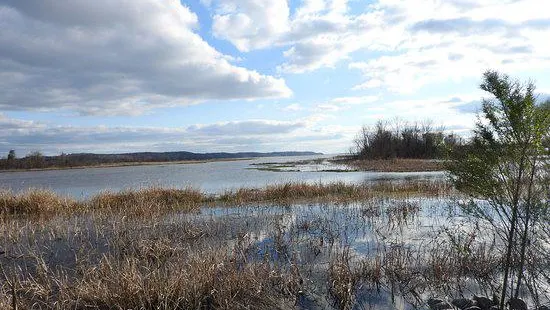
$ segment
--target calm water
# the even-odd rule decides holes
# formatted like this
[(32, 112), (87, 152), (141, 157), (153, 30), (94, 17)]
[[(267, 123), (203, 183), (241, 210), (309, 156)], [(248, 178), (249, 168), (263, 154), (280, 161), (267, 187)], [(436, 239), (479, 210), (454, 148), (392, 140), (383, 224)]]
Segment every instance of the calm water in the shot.
[[(291, 259), (301, 270), (301, 275), (307, 279), (310, 284), (308, 290), (317, 293), (316, 299), (324, 299), (324, 307), (313, 307), (303, 306), (298, 309), (333, 309), (326, 287), (328, 266), (344, 251), (348, 251), (352, 266), (357, 266), (368, 258), (382, 258), (393, 248), (399, 248), (417, 255), (424, 255), (427, 248), (426, 244), (440, 244), (445, 227), (461, 223), (461, 217), (448, 217), (456, 212), (448, 198), (420, 198), (400, 199), (379, 198), (351, 204), (312, 204), (285, 206), (255, 206), (204, 208), (197, 214), (185, 214), (167, 217), (167, 223), (177, 223), (181, 221), (191, 221), (200, 227), (208, 227), (210, 233), (222, 236), (224, 240), (236, 240), (240, 238), (248, 244), (247, 261), (263, 261), (266, 257), (283, 264)], [(354, 309), (394, 309), (407, 310), (418, 309), (419, 304), (414, 305), (398, 294), (393, 302), (389, 291), (383, 289), (379, 291), (365, 284), (356, 286)], [(411, 212), (403, 213), (402, 209), (412, 207)], [(429, 298), (430, 294), (426, 292), (425, 299)]]
[(337, 181), (352, 183), (358, 183), (381, 179), (428, 178), (436, 178), (444, 176), (442, 172), (400, 173), (353, 172), (332, 172), (302, 171), (284, 172), (262, 171), (254, 169), (253, 163), (278, 162), (319, 158), (319, 156), (283, 157), (260, 158), (248, 160), (215, 162), (191, 164), (168, 164), (124, 167), (94, 168), (63, 170), (12, 172), (0, 173), (0, 187), (13, 190), (17, 192), (31, 188), (44, 188), (52, 190), (57, 193), (78, 198), (86, 197), (105, 190), (117, 191), (125, 189), (134, 189), (151, 186), (175, 187), (179, 188), (190, 186), (209, 193), (218, 193), (231, 189), (242, 187), (262, 187), (269, 184), (288, 182), (306, 182), (313, 183), (320, 182), (327, 183)]

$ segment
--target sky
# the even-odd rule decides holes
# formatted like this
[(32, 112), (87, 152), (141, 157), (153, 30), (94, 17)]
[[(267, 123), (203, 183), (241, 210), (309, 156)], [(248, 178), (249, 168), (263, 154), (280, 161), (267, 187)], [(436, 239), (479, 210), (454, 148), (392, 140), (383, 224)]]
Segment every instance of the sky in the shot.
[(544, 0), (97, 0), (0, 0), (0, 157), (13, 148), (19, 157), (36, 150), (49, 155), (84, 152), (104, 153), (146, 151), (236, 152), (241, 151), (315, 151), (327, 153), (347, 153), (362, 125), (370, 126), (379, 120), (399, 119), (413, 122), (429, 122), (465, 136), (473, 128), (481, 99), (489, 96), (478, 89), (483, 72), (493, 69), (524, 81), (533, 80), (541, 97), (550, 95), (550, 1)]

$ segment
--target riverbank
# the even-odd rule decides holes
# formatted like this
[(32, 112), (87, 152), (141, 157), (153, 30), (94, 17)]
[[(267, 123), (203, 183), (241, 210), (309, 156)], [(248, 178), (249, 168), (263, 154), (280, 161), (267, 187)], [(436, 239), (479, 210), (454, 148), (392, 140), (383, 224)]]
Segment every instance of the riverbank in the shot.
[(445, 160), (429, 159), (406, 159), (402, 158), (390, 159), (382, 159), (376, 160), (358, 159), (351, 157), (342, 156), (331, 159), (331, 162), (338, 164), (343, 164), (353, 168), (357, 171), (386, 172), (420, 172), (441, 171), (445, 170), (444, 165)]
[(225, 162), (242, 161), (254, 159), (255, 158), (223, 158), (219, 159), (197, 160), (168, 161), (152, 162), (127, 162), (107, 163), (91, 165), (73, 166), (58, 166), (43, 168), (37, 168), (5, 169), (0, 169), (0, 173), (18, 172), (41, 171), (69, 170), (101, 168), (131, 167), (134, 166), (176, 165), (189, 164), (197, 164), (213, 162)]
[(444, 161), (432, 159), (390, 159), (370, 160), (358, 159), (354, 156), (338, 156), (331, 158), (325, 158), (283, 162), (265, 162), (252, 164), (250, 169), (274, 172), (357, 172), (361, 171), (366, 172), (431, 172), (444, 170)]

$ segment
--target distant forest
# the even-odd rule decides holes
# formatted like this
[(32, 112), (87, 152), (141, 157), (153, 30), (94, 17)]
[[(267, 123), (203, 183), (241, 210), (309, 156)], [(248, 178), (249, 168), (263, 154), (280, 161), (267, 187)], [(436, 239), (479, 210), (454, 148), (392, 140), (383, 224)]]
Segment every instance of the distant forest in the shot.
[(10, 150), (5, 158), (0, 159), (0, 170), (19, 169), (69, 168), (74, 167), (108, 165), (112, 165), (128, 163), (150, 163), (159, 162), (192, 161), (247, 158), (283, 156), (319, 155), (322, 153), (308, 152), (271, 152), (267, 153), (251, 152), (225, 153), (226, 152), (212, 153), (174, 152), (147, 152), (116, 154), (95, 154), (89, 153), (63, 154), (56, 156), (45, 156), (39, 152), (33, 152), (21, 158), (17, 157), (15, 150)]

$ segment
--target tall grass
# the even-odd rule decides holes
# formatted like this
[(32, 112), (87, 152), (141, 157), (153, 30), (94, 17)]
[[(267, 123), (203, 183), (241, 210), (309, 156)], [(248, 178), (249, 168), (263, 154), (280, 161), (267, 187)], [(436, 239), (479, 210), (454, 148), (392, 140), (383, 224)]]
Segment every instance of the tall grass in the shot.
[[(289, 296), (286, 287), (286, 275), (264, 263), (252, 263), (241, 266), (235, 263), (235, 257), (225, 251), (213, 249), (191, 253), (173, 248), (166, 252), (156, 252), (134, 253), (120, 257), (117, 253), (105, 254), (96, 265), (89, 261), (80, 262), (76, 277), (66, 270), (58, 270), (37, 267), (38, 271), (31, 277), (26, 277), (19, 273), (17, 281), (18, 306), (22, 309), (201, 309), (269, 309), (288, 308), (294, 302), (294, 296)], [(157, 259), (152, 259), (151, 254), (155, 254)]]
[(31, 189), (18, 194), (5, 190), (0, 190), (0, 216), (17, 215), (51, 214), (56, 213), (73, 212), (80, 209), (81, 205), (72, 199), (60, 196), (50, 191), (42, 189)]
[(338, 182), (326, 184), (292, 183), (286, 183), (271, 185), (258, 189), (239, 189), (231, 191), (227, 191), (218, 197), (215, 201), (225, 203), (235, 203), (239, 204), (259, 202), (298, 202), (306, 200), (311, 200), (316, 201), (323, 200), (332, 202), (345, 201), (353, 201), (366, 200), (376, 196), (403, 196), (412, 195), (435, 196), (445, 195), (450, 193), (452, 189), (446, 182), (442, 181), (431, 182), (429, 181), (405, 181), (401, 182), (381, 181), (361, 184), (349, 184), (342, 182)]
[(190, 188), (178, 189), (152, 187), (138, 190), (127, 190), (119, 192), (104, 192), (92, 197), (89, 201), (83, 202), (87, 209), (95, 210), (116, 211), (125, 211), (132, 210), (133, 212), (146, 213), (157, 211), (191, 211), (197, 209), (206, 199), (205, 195), (195, 189)]
[[(365, 257), (358, 256), (347, 244), (362, 232), (398, 232), (418, 217), (423, 197), (445, 195), (452, 190), (445, 183), (404, 181), (349, 185), (344, 183), (324, 184), (286, 183), (255, 189), (240, 189), (217, 195), (208, 195), (192, 189), (173, 189), (151, 188), (114, 193), (104, 192), (84, 201), (73, 201), (42, 191), (4, 194), (0, 235), (0, 258), (0, 309), (11, 308), (14, 295), (20, 309), (34, 308), (39, 309), (293, 309), (304, 296), (321, 296), (336, 308), (349, 309), (357, 306), (361, 290), (367, 287), (418, 296), (430, 290), (445, 287), (469, 277), (474, 278), (476, 272), (484, 272), (483, 266), (473, 266), (478, 260), (492, 268), (491, 251), (478, 251), (463, 238), (455, 237), (455, 243), (416, 249), (419, 254), (404, 246), (382, 246)], [(305, 203), (293, 209), (283, 207), (295, 202), (319, 202), (305, 218), (295, 218), (294, 210), (305, 208)], [(222, 210), (241, 205), (248, 206), (225, 216), (206, 215), (210, 206), (223, 206)], [(372, 235), (385, 243), (394, 237)], [(203, 207), (204, 213), (193, 213)], [(219, 209), (212, 209), (212, 214), (218, 214)]]
[[(80, 204), (81, 211), (38, 218), (12, 215), (4, 216), (0, 228), (0, 258), (0, 309), (11, 309), (14, 295), (20, 309), (295, 309), (298, 303), (318, 300), (320, 305), (330, 305), (339, 309), (353, 309), (360, 306), (371, 291), (387, 292), (396, 297), (404, 296), (412, 305), (421, 306), (426, 298), (435, 294), (452, 297), (478, 292), (488, 297), (500, 275), (500, 257), (489, 244), (475, 234), (481, 229), (448, 230), (425, 235), (411, 234), (413, 228), (418, 228), (430, 205), (421, 203), (426, 198), (409, 196), (422, 190), (431, 193), (441, 193), (438, 185), (427, 183), (422, 185), (381, 183), (376, 185), (279, 185), (251, 191), (256, 192), (252, 198), (234, 193), (225, 198), (204, 195), (195, 191), (153, 189), (119, 193), (104, 193)], [(302, 204), (292, 208), (272, 206), (285, 197), (297, 199), (304, 197), (335, 197), (342, 186), (347, 192), (339, 197), (363, 197), (357, 202)], [(233, 211), (231, 201), (267, 201)], [(205, 204), (205, 213), (188, 213)], [(206, 210), (212, 204), (223, 204), (227, 207)], [(396, 197), (388, 198), (385, 193), (395, 193)]]
[(307, 201), (325, 201), (329, 202), (365, 200), (377, 196), (410, 196), (415, 195), (438, 196), (447, 194), (453, 190), (445, 181), (402, 181), (396, 182), (380, 181), (358, 185), (339, 182), (326, 184), (288, 183), (269, 185), (263, 188), (243, 188), (227, 191), (219, 195), (211, 195), (192, 188), (181, 189), (152, 187), (134, 190), (126, 190), (119, 192), (103, 192), (83, 201), (78, 201), (65, 197), (60, 196), (48, 190), (32, 189), (18, 194), (5, 190), (0, 192), (0, 216), (63, 214), (73, 214), (85, 211), (126, 212), (136, 215), (141, 215), (172, 211), (192, 211), (206, 205), (238, 205), (256, 203), (291, 203)]

